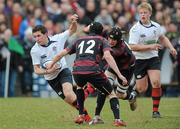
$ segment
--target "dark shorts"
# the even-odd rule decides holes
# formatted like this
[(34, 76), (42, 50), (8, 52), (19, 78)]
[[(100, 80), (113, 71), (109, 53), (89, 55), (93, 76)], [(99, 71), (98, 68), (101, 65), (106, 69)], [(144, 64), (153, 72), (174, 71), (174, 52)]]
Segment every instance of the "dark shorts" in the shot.
[(92, 84), (93, 86), (94, 87), (100, 91), (101, 92), (105, 94), (105, 95), (109, 95), (112, 91), (113, 89), (110, 83), (104, 73), (99, 73), (101, 74), (86, 74), (88, 75), (82, 74), (76, 74), (72, 75), (74, 76), (74, 79), (76, 83), (79, 87), (84, 87), (87, 83), (88, 82)]
[(141, 59), (136, 60), (135, 67), (135, 72), (134, 70), (135, 77), (136, 79), (140, 79), (144, 77), (147, 73), (148, 70), (160, 70), (160, 61), (159, 57), (153, 57), (153, 58), (141, 60)]
[(71, 71), (67, 68), (66, 68), (62, 70), (55, 79), (51, 80), (47, 80), (49, 84), (56, 93), (63, 99), (65, 98), (62, 87), (62, 84), (68, 82), (72, 84), (73, 83)]
[[(120, 70), (121, 74), (127, 79), (128, 83), (128, 86), (131, 81), (134, 73), (135, 67), (134, 63), (133, 65), (132, 65), (126, 69)], [(120, 80), (119, 78), (115, 72), (114, 73), (113, 69), (109, 68), (108, 71), (116, 75), (117, 77), (118, 83), (122, 85), (123, 85), (122, 82), (121, 78)]]

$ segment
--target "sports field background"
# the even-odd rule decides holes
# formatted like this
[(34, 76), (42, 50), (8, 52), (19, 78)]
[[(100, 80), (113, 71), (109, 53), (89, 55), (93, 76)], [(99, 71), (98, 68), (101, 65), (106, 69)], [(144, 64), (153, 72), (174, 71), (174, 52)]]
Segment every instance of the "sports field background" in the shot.
[[(132, 112), (129, 108), (128, 102), (120, 100), (121, 116), (123, 120), (127, 122), (128, 126), (126, 127), (112, 127), (113, 117), (108, 100), (107, 99), (101, 115), (106, 124), (89, 126), (88, 124), (78, 125), (73, 122), (74, 118), (78, 115), (77, 111), (65, 103), (65, 102), (58, 98), (45, 98), (47, 99), (39, 98), (14, 98), (0, 99), (0, 129), (113, 129), (117, 128), (126, 129), (180, 129), (180, 98), (167, 98), (163, 97), (161, 102), (160, 109), (162, 117), (159, 119), (151, 118), (151, 111), (152, 103), (151, 98), (138, 98), (138, 107), (136, 111)], [(96, 98), (89, 97), (85, 104), (91, 116), (93, 116), (96, 103)]]

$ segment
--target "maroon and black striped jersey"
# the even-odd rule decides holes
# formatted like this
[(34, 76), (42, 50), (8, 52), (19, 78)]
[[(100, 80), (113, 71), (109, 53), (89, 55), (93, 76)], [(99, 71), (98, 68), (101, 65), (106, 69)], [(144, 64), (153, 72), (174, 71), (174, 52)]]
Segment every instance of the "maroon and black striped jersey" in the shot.
[(102, 60), (104, 51), (111, 51), (111, 47), (108, 45), (108, 41), (104, 38), (103, 37), (91, 34), (92, 35), (85, 36), (80, 38), (72, 44), (69, 45), (66, 49), (69, 53), (70, 54), (76, 53), (76, 56), (73, 67), (73, 74), (94, 74), (102, 72), (103, 70), (101, 66), (99, 64)]
[(112, 47), (112, 49), (111, 53), (114, 58), (117, 65), (119, 69), (119, 70), (128, 69), (131, 65), (135, 63), (135, 57), (131, 50), (130, 49), (125, 42), (126, 41), (121, 40), (115, 45), (117, 46)]

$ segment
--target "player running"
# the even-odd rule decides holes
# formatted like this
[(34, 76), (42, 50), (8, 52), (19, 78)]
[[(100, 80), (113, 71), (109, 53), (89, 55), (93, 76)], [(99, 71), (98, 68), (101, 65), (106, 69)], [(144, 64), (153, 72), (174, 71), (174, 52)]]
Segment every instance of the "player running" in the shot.
[[(56, 54), (64, 49), (64, 45), (69, 36), (76, 32), (77, 26), (77, 22), (78, 16), (76, 15), (72, 15), (71, 20), (71, 24), (69, 28), (69, 29), (62, 33), (49, 37), (48, 34), (47, 29), (42, 25), (38, 25), (33, 28), (33, 36), (36, 42), (34, 46), (33, 46), (31, 50), (31, 54), (34, 70), (35, 73), (39, 75), (44, 75), (44, 77), (52, 88), (64, 101), (77, 109), (79, 108), (77, 105), (77, 99), (76, 95), (73, 90), (72, 85), (73, 84), (71, 71), (69, 70), (65, 60), (65, 58), (56, 63), (56, 65), (50, 69), (46, 69), (46, 65), (50, 62)], [(91, 118), (90, 117), (87, 112), (88, 111), (82, 110), (85, 114), (85, 119), (88, 123), (89, 122)]]
[(142, 93), (146, 91), (148, 87), (148, 80), (149, 78), (152, 88), (152, 95), (153, 106), (152, 117), (155, 118), (160, 118), (161, 116), (159, 110), (159, 106), (162, 93), (161, 85), (160, 80), (160, 60), (158, 56), (158, 50), (162, 48), (159, 42), (166, 47), (170, 49), (170, 53), (175, 56), (178, 54), (167, 37), (162, 34), (160, 25), (159, 24), (155, 22), (150, 20), (150, 18), (152, 14), (152, 8), (150, 4), (146, 2), (142, 2), (138, 7), (138, 12), (140, 17), (140, 21), (139, 21), (130, 29), (129, 38), (129, 44), (136, 57), (135, 70), (134, 74), (135, 73), (137, 92)]

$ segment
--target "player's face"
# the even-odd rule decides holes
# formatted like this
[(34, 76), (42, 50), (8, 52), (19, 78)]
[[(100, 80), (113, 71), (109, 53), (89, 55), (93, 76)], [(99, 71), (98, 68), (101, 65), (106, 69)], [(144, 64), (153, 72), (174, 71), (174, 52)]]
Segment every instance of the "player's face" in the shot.
[(43, 34), (39, 31), (35, 32), (34, 31), (33, 36), (34, 40), (41, 45), (45, 45), (48, 41), (47, 35), (45, 34)]
[(144, 24), (148, 24), (150, 20), (151, 13), (148, 9), (144, 8), (143, 8), (139, 9), (139, 11), (140, 21)]
[(117, 40), (111, 39), (113, 38), (108, 37), (109, 45), (112, 47), (116, 45), (117, 44)]

